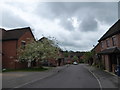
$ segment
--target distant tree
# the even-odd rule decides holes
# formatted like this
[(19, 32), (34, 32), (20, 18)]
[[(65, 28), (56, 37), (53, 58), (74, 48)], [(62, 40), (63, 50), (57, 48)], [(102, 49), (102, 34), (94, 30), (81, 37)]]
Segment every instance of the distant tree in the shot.
[(68, 51), (64, 51), (64, 57), (68, 57), (69, 56), (69, 52)]
[(77, 56), (73, 56), (73, 61), (77, 61), (79, 58)]
[(89, 51), (90, 52), (85, 52), (84, 57), (83, 59), (85, 63), (92, 63), (91, 60), (92, 62), (93, 52)]

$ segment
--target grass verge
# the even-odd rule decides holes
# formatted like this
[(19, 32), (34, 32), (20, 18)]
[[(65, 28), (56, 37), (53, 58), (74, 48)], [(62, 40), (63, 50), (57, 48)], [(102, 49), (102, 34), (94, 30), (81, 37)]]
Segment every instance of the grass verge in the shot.
[(49, 69), (50, 68), (46, 68), (42, 67), (44, 68), (30, 68), (18, 69), (7, 69), (1, 72), (18, 72), (16, 71), (29, 72), (40, 71), (44, 71)]

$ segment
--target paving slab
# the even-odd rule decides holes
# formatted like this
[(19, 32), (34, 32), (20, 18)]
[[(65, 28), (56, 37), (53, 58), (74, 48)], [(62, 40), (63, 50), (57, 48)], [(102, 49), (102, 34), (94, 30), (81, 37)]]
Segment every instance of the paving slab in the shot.
[(119, 83), (120, 79), (117, 75), (115, 75), (109, 72), (107, 72), (104, 70), (99, 69), (95, 67), (88, 65), (86, 65), (86, 69), (87, 67), (91, 72), (95, 74), (95, 75), (99, 80), (102, 86), (102, 88), (116, 88), (120, 89), (120, 81)]

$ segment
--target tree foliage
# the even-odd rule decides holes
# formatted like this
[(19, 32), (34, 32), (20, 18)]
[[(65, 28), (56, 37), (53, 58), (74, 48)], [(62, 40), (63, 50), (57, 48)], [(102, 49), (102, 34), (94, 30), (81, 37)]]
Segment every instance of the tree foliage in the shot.
[(34, 41), (27, 44), (26, 43), (24, 50), (21, 46), (18, 50), (18, 58), (20, 62), (27, 62), (35, 60), (40, 61), (44, 60), (51, 59), (51, 58), (56, 60), (56, 59), (60, 57), (59, 53), (60, 47), (59, 49), (58, 44), (57, 46), (53, 40), (45, 39), (47, 40), (38, 41)]
[(74, 56), (73, 59), (75, 61), (77, 61), (79, 58), (76, 56)]
[(83, 60), (84, 58), (84, 62), (89, 62), (89, 61), (93, 56), (93, 52), (89, 51), (90, 52), (85, 52), (84, 56)]
[(63, 55), (64, 53), (64, 57), (68, 57), (69, 56), (69, 52), (68, 51), (64, 51)]

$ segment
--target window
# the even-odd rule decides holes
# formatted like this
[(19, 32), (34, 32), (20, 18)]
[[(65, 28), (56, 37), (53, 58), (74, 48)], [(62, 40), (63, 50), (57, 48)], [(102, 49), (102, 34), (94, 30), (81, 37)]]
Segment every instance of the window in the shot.
[(112, 37), (112, 40), (113, 46), (116, 46), (116, 37)]
[(24, 41), (21, 42), (21, 47), (24, 48), (25, 48), (26, 42)]
[(108, 40), (106, 40), (106, 43), (107, 47), (110, 47), (110, 41)]
[(101, 48), (104, 48), (104, 42), (101, 42)]

